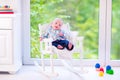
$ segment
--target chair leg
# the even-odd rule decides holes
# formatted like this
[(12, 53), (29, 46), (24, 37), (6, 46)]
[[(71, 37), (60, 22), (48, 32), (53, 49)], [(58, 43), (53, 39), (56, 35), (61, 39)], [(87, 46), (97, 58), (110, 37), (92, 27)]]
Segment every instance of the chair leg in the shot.
[(54, 70), (53, 58), (53, 54), (51, 54), (50, 57), (50, 62), (51, 72), (50, 76), (53, 77), (57, 77), (59, 74), (56, 72)]
[(54, 69), (53, 60), (53, 55), (51, 53), (50, 58), (50, 60), (51, 72), (54, 73)]
[(44, 54), (42, 54), (41, 57), (41, 62), (43, 71), (45, 71), (45, 67), (44, 58)]

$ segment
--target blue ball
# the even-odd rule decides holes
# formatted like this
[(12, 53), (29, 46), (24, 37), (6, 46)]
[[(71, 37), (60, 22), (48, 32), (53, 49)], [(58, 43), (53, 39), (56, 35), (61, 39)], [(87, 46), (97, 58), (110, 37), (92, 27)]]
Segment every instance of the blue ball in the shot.
[(100, 68), (100, 64), (98, 63), (96, 63), (95, 68)]
[(106, 68), (106, 70), (111, 70), (111, 66), (109, 65), (107, 65)]

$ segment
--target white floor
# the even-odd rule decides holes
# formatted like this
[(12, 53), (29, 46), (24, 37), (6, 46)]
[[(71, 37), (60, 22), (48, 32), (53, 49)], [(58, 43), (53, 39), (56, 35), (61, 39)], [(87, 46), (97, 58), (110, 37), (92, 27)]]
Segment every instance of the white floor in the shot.
[[(81, 77), (69, 71), (63, 67), (55, 67), (56, 72), (59, 74), (58, 77), (50, 77), (41, 73), (39, 69), (34, 66), (24, 66), (15, 74), (6, 74), (0, 73), (0, 80), (120, 80), (120, 68), (113, 68), (114, 72), (114, 75), (111, 75), (104, 73), (104, 76), (102, 77), (101, 78), (98, 74), (100, 73), (96, 71), (94, 67), (84, 68), (83, 69), (87, 72), (83, 73), (82, 72), (78, 74), (82, 75), (81, 76)], [(81, 68), (76, 68), (74, 69), (78, 70)], [(49, 67), (46, 68), (49, 70)]]

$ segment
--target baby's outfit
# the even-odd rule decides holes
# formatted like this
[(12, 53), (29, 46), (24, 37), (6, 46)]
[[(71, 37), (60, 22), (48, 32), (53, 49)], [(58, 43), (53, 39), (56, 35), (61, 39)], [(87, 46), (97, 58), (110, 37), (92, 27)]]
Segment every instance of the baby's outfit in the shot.
[[(66, 32), (60, 29), (59, 30), (55, 30), (51, 27), (50, 26), (42, 36), (43, 40), (45, 38), (52, 38), (53, 39), (52, 44), (54, 46), (57, 48), (63, 50), (61, 49), (67, 48), (69, 50), (72, 50), (74, 46), (72, 45), (71, 49), (69, 49), (68, 45), (69, 43), (69, 41), (68, 41), (66, 36), (70, 36), (66, 33), (64, 33)], [(60, 45), (64, 48), (59, 48), (56, 46)], [(59, 33), (62, 33), (63, 35), (64, 36), (60, 36)]]

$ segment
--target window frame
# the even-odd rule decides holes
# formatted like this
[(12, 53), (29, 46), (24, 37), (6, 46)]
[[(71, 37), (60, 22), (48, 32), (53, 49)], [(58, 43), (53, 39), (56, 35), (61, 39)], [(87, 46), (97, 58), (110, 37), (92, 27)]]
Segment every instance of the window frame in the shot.
[[(99, 10), (99, 26), (98, 24), (99, 28), (99, 43), (98, 43), (99, 45), (98, 60), (93, 60), (89, 59), (85, 60), (87, 59), (75, 60), (73, 60), (73, 63), (76, 63), (73, 65), (80, 65), (78, 64), (82, 65), (86, 65), (89, 66), (87, 65), (91, 66), (95, 65), (96, 62), (102, 63), (100, 64), (104, 66), (106, 62), (105, 61), (106, 58), (105, 55), (106, 57), (105, 52), (106, 54), (105, 50), (106, 48), (105, 44), (106, 46), (105, 35), (105, 29), (106, 23), (105, 25), (106, 21), (106, 4), (107, 0), (99, 0), (99, 7), (100, 5)], [(23, 64), (33, 64), (34, 60), (40, 61), (38, 62), (41, 63), (41, 60), (39, 59), (30, 58), (30, 0), (23, 0), (22, 4), (23, 4), (22, 8), (23, 12), (22, 10), (23, 16), (22, 15), (23, 19), (23, 35), (24, 33), (23, 40)], [(60, 60), (60, 59), (55, 60), (54, 58), (55, 65), (61, 65)], [(45, 60), (48, 65), (49, 63), (49, 59), (47, 59)]]
[(120, 66), (120, 64), (117, 63), (120, 63), (120, 60), (112, 60), (110, 59), (111, 57), (110, 53), (111, 55), (111, 41), (112, 43), (111, 39), (112, 31), (111, 33), (112, 29), (112, 0), (107, 0), (107, 9), (106, 13), (107, 11), (106, 24), (106, 65), (109, 65), (107, 64), (114, 66)]

